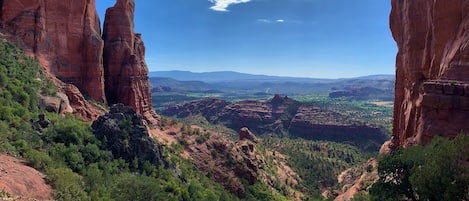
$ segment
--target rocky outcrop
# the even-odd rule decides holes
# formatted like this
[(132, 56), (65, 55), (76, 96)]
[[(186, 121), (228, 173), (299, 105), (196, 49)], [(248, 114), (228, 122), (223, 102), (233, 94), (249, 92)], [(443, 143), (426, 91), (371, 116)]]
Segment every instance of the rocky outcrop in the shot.
[(111, 107), (109, 113), (100, 117), (92, 123), (93, 132), (98, 139), (103, 142), (103, 146), (112, 152), (114, 158), (122, 158), (131, 165), (136, 158), (138, 161), (138, 167), (142, 168), (146, 160), (157, 167), (161, 165), (168, 168), (168, 164), (162, 153), (162, 147), (150, 137), (146, 128), (143, 123), (142, 119), (131, 107), (120, 104), (116, 104)]
[(469, 131), (469, 108), (467, 107), (469, 95), (468, 91), (469, 75), (469, 2), (464, 0), (437, 0), (433, 1), (421, 0), (392, 0), (392, 9), (390, 17), (390, 26), (399, 50), (396, 59), (396, 75), (395, 98), (392, 146), (405, 146), (417, 143), (428, 143), (436, 134), (448, 137), (453, 137), (459, 133)]
[(371, 158), (362, 166), (350, 168), (343, 172), (338, 176), (338, 180), (339, 186), (342, 186), (342, 191), (333, 201), (348, 201), (353, 199), (354, 195), (360, 192), (368, 192), (370, 187), (374, 183), (379, 179), (378, 172), (378, 164), (377, 159)]
[(48, 71), (64, 82), (77, 86), (79, 90), (96, 100), (101, 102), (105, 102), (102, 57), (104, 43), (101, 37), (100, 22), (96, 9), (95, 0), (79, 0), (71, 1), (49, 0), (18, 0), (12, 1), (0, 1), (1, 16), (0, 27), (11, 36), (11, 40), (16, 43), (23, 42), (23, 48), (29, 53), (37, 57)]
[(232, 129), (238, 130), (244, 127), (249, 127), (252, 132), (258, 135), (269, 134), (273, 134), (281, 136), (287, 133), (293, 136), (316, 140), (326, 140), (347, 143), (356, 145), (365, 150), (372, 150), (377, 151), (382, 143), (387, 139), (387, 132), (382, 126), (370, 125), (352, 117), (308, 105), (303, 104), (287, 97), (280, 97), (278, 95), (267, 101), (262, 101), (250, 100), (233, 103), (231, 103), (217, 99), (205, 99), (171, 107), (162, 112), (166, 115), (175, 115), (180, 118), (184, 118), (193, 115), (203, 115), (209, 122), (217, 124), (223, 124)]
[(239, 141), (245, 140), (245, 139), (255, 143), (258, 143), (258, 140), (256, 136), (251, 132), (250, 132), (248, 128), (244, 127), (245, 128), (241, 128), (239, 132)]
[(83, 95), (75, 85), (69, 84), (65, 84), (61, 86), (61, 90), (62, 92), (63, 90), (66, 95), (67, 96), (62, 98), (66, 98), (64, 102), (70, 104), (65, 104), (65, 107), (70, 106), (68, 107), (72, 108), (72, 113), (77, 114), (81, 116), (83, 120), (88, 121), (92, 121), (96, 119), (101, 115), (105, 113), (105, 110), (101, 107), (97, 105), (91, 103), (86, 100)]
[(105, 74), (106, 96), (110, 104), (121, 103), (132, 107), (148, 121), (156, 121), (156, 115), (153, 111), (150, 90), (150, 86), (148, 78), (148, 68), (144, 60), (145, 52), (145, 48), (140, 34), (134, 33), (134, 9), (135, 5), (134, 0), (118, 0), (115, 5), (107, 10), (104, 25), (103, 37), (105, 42), (104, 49), (104, 64)]
[(357, 87), (359, 88), (354, 88), (342, 90), (336, 90), (329, 93), (329, 97), (332, 98), (336, 98), (347, 97), (358, 100), (368, 100), (374, 98), (380, 97), (384, 97), (388, 95), (393, 93), (393, 91), (381, 89), (373, 87)]
[(257, 151), (256, 145), (258, 141), (251, 132), (251, 138), (242, 138), (241, 134), (242, 135), (250, 132), (248, 128), (242, 128), (239, 133), (240, 135), (240, 140), (236, 143), (234, 147), (231, 151), (232, 153), (231, 155), (236, 162), (237, 160), (237, 164), (235, 164), (233, 170), (238, 177), (246, 179), (250, 184), (254, 184), (258, 180), (260, 180), (260, 174), (261, 174), (260, 170), (266, 165), (264, 157)]
[(179, 118), (184, 118), (193, 115), (202, 114), (205, 118), (209, 119), (217, 114), (217, 112), (224, 108), (226, 106), (230, 104), (231, 103), (227, 101), (222, 99), (214, 98), (206, 98), (198, 101), (190, 102), (190, 105), (174, 105), (167, 108), (164, 113), (174, 115), (178, 117)]
[[(86, 120), (93, 121), (102, 112), (92, 112), (97, 108), (82, 97), (89, 97), (99, 102), (122, 103), (131, 106), (150, 123), (156, 123), (156, 115), (152, 108), (148, 75), (148, 69), (144, 61), (144, 54), (145, 50), (140, 34), (133, 33), (134, 0), (118, 0), (115, 6), (108, 10), (105, 22), (104, 41), (101, 35), (100, 21), (96, 11), (96, 0), (77, 0), (71, 1), (47, 0), (13, 0), (11, 1), (0, 1), (0, 28), (3, 33), (2, 36), (19, 45), (30, 55), (36, 57), (52, 79), (57, 78), (54, 82), (59, 86), (60, 92), (67, 95), (73, 109), (62, 110), (57, 112), (68, 111), (73, 111), (80, 115)], [(50, 110), (60, 110), (58, 99), (51, 99), (46, 97), (44, 104)]]
[(372, 151), (376, 151), (387, 138), (387, 132), (383, 127), (375, 125), (367, 124), (366, 123), (348, 116), (314, 107), (308, 106), (300, 106), (295, 115), (291, 120), (289, 126), (289, 132), (299, 137), (312, 140), (323, 140), (347, 143), (357, 146), (364, 150)]
[[(186, 157), (192, 161), (197, 168), (216, 181), (224, 185), (227, 190), (240, 197), (244, 197), (246, 193), (245, 185), (242, 180), (246, 181), (250, 184), (261, 182), (270, 178), (264, 170), (267, 164), (264, 155), (256, 147), (255, 137), (251, 134), (253, 140), (246, 138), (240, 136), (240, 140), (234, 142), (219, 132), (212, 131), (193, 126), (191, 129), (196, 129), (201, 131), (189, 135), (174, 132), (171, 136), (178, 138), (178, 142), (184, 142), (185, 147)], [(246, 133), (250, 133), (249, 128), (243, 128), (239, 134), (244, 136)]]

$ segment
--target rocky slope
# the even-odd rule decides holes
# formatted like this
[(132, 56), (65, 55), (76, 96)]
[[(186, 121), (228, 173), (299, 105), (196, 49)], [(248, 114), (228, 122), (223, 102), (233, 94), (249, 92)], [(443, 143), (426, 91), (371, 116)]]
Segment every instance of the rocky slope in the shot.
[(52, 188), (46, 183), (45, 179), (45, 175), (30, 167), (25, 165), (25, 161), (20, 160), (9, 156), (4, 155), (0, 155), (0, 200), (52, 200)]
[(285, 163), (285, 156), (265, 149), (261, 141), (256, 138), (247, 128), (240, 129), (238, 140), (231, 140), (219, 131), (215, 131), (202, 128), (198, 126), (191, 126), (177, 123), (169, 120), (165, 126), (160, 129), (151, 130), (150, 133), (163, 144), (171, 149), (182, 157), (189, 160), (202, 172), (215, 181), (222, 184), (227, 190), (241, 198), (246, 197), (248, 186), (261, 182), (269, 187), (272, 192), (279, 193), (275, 188), (281, 185), (288, 189), (281, 193), (291, 200), (297, 200), (301, 197), (302, 193), (298, 191), (297, 184), (298, 175)]
[[(156, 116), (152, 111), (151, 104), (150, 90), (147, 75), (147, 67), (144, 61), (144, 47), (140, 35), (133, 32), (134, 0), (118, 0), (115, 6), (108, 11), (105, 32), (105, 41), (101, 35), (100, 21), (96, 11), (96, 0), (61, 1), (57, 0), (16, 0), (14, 1), (0, 1), (0, 28), (2, 36), (19, 45), (30, 55), (36, 57), (41, 64), (53, 78), (57, 78), (56, 83), (61, 91), (69, 97), (72, 108), (87, 120), (94, 120), (104, 112), (100, 110), (96, 112), (88, 107), (89, 102), (82, 98), (84, 102), (71, 102), (76, 99), (70, 95), (83, 97), (82, 94), (97, 101), (106, 103), (108, 99), (112, 103), (121, 102), (132, 107), (150, 121), (154, 121)], [(79, 90), (66, 90), (75, 87)], [(119, 39), (123, 39), (119, 42), (115, 42)]]
[(338, 196), (333, 201), (346, 201), (350, 200), (359, 192), (368, 192), (370, 187), (374, 183), (378, 180), (378, 173), (377, 169), (378, 163), (376, 159), (372, 158), (365, 163), (361, 166), (357, 166), (352, 168), (350, 168), (340, 174), (337, 179), (338, 179), (339, 186), (342, 186), (342, 189)]
[(252, 100), (230, 103), (223, 100), (210, 98), (171, 107), (162, 112), (166, 115), (174, 115), (180, 118), (184, 118), (193, 115), (201, 115), (206, 118), (209, 122), (223, 124), (230, 128), (237, 130), (243, 127), (249, 127), (256, 135), (269, 134), (283, 135), (287, 133), (293, 136), (316, 140), (326, 140), (353, 144), (367, 150), (377, 150), (382, 143), (386, 140), (386, 131), (382, 127), (366, 124), (359, 120), (330, 111), (320, 109), (312, 106), (304, 105), (297, 101), (286, 97), (277, 96), (265, 102)]
[(396, 59), (396, 77), (393, 134), (393, 146), (405, 146), (416, 143), (428, 143), (436, 135), (442, 135), (448, 137), (453, 137), (461, 132), (467, 132), (469, 128), (469, 44), (469, 2), (464, 0), (437, 0), (433, 1), (421, 0), (392, 0), (392, 9), (390, 17), (390, 26), (399, 50)]

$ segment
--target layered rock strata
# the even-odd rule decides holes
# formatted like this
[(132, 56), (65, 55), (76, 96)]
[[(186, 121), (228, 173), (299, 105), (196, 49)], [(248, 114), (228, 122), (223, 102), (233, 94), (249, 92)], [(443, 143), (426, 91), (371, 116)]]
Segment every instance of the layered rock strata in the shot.
[(469, 132), (469, 108), (467, 107), (469, 95), (469, 54), (469, 2), (464, 0), (392, 0), (392, 9), (390, 17), (390, 26), (399, 51), (396, 60), (396, 77), (393, 134), (392, 146), (405, 146), (417, 143), (428, 143), (436, 135), (452, 137), (461, 132)]

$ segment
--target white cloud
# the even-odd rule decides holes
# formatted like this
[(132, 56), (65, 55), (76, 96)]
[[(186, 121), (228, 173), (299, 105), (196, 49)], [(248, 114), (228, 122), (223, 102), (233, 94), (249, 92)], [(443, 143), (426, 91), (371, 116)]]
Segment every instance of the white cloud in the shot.
[(208, 0), (216, 5), (213, 6), (209, 8), (215, 11), (220, 11), (224, 12), (228, 11), (227, 8), (232, 4), (246, 3), (252, 1), (250, 0)]
[(282, 23), (286, 22), (286, 20), (282, 19), (273, 20), (267, 19), (257, 19), (256, 21), (259, 23), (271, 24), (272, 23)]
[(265, 19), (257, 19), (257, 22), (262, 23), (268, 23), (266, 24), (271, 23), (272, 23), (271, 20)]

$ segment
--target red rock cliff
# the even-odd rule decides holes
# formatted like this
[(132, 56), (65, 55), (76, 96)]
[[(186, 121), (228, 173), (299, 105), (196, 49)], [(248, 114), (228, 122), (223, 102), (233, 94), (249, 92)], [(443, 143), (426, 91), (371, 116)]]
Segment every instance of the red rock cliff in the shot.
[(104, 43), (101, 37), (100, 22), (96, 10), (95, 0), (75, 0), (71, 1), (55, 0), (8, 0), (4, 1), (0, 1), (1, 6), (1, 10), (0, 14), (1, 18), (0, 27), (14, 37), (13, 42), (22, 41), (27, 52), (33, 54), (38, 57), (44, 67), (51, 73), (64, 82), (73, 84), (78, 87), (81, 91), (97, 101), (105, 102), (102, 57)]
[(156, 116), (152, 108), (150, 89), (148, 78), (148, 69), (144, 59), (145, 53), (145, 48), (140, 34), (134, 33), (134, 0), (117, 0), (115, 6), (110, 8), (106, 12), (104, 26), (103, 37), (105, 42), (104, 51), (104, 60), (106, 95), (110, 104), (117, 103), (121, 103), (133, 107), (138, 113), (142, 114), (147, 121), (153, 121)]
[(390, 17), (390, 26), (399, 50), (396, 59), (396, 82), (393, 131), (393, 143), (398, 146), (404, 146), (415, 143), (427, 143), (436, 135), (442, 135), (448, 137), (453, 137), (461, 132), (469, 133), (469, 1), (465, 0), (392, 0), (392, 9)]
[[(148, 79), (148, 69), (144, 61), (145, 48), (139, 34), (133, 33), (134, 0), (118, 0), (115, 6), (107, 11), (105, 24), (104, 41), (101, 35), (100, 21), (96, 11), (96, 0), (75, 0), (71, 1), (57, 0), (0, 0), (0, 30), (13, 42), (19, 42), (27, 53), (36, 56), (45, 69), (61, 81), (55, 81), (63, 93), (67, 94), (74, 112), (80, 114), (85, 120), (93, 120), (104, 111), (92, 106), (83, 98), (82, 93), (100, 102), (123, 103), (132, 107), (149, 121), (154, 121), (156, 116), (153, 110)], [(71, 83), (80, 90), (73, 90), (73, 94), (65, 89), (72, 89)], [(76, 102), (72, 100), (81, 100)]]

